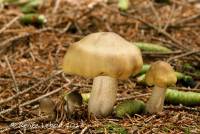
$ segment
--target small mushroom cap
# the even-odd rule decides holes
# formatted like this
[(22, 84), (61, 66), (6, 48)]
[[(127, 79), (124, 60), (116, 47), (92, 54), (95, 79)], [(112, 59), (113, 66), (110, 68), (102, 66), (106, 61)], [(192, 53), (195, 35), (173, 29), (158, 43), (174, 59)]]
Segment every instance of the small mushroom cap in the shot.
[(40, 100), (40, 105), (39, 103), (41, 111), (41, 112), (48, 113), (49, 113), (55, 110), (55, 103), (49, 98), (44, 98)]
[(149, 86), (156, 85), (160, 87), (165, 87), (176, 84), (177, 78), (175, 73), (173, 69), (170, 64), (167, 63), (163, 61), (157, 61), (152, 64), (150, 68), (146, 74), (145, 80), (146, 82)]
[(135, 46), (118, 35), (114, 33), (110, 32), (97, 32), (99, 33), (94, 33), (89, 35), (85, 37), (81, 40), (71, 45), (70, 46), (64, 58), (63, 67), (64, 72), (68, 73), (69, 74), (74, 74), (79, 75), (84, 77), (88, 77), (92, 78), (100, 75), (103, 76), (109, 76), (114, 78), (125, 79), (129, 77), (132, 73), (134, 75), (138, 73), (142, 67), (143, 63), (142, 56), (140, 50)]
[(73, 114), (74, 111), (75, 113), (76, 109), (77, 108), (81, 107), (82, 103), (83, 103), (83, 99), (80, 93), (76, 90), (76, 91), (71, 92), (67, 94), (64, 98), (66, 102), (66, 105), (64, 106), (65, 110), (68, 114)]
[(47, 120), (49, 120), (49, 121), (54, 119), (56, 115), (55, 111), (56, 107), (54, 102), (49, 98), (45, 98), (41, 99), (39, 103), (41, 104), (39, 104), (40, 106), (40, 111), (42, 115), (49, 116)]
[(78, 91), (75, 90), (75, 91), (68, 93), (64, 98), (66, 101), (72, 105), (79, 107), (82, 105), (83, 101), (83, 99), (81, 95)]

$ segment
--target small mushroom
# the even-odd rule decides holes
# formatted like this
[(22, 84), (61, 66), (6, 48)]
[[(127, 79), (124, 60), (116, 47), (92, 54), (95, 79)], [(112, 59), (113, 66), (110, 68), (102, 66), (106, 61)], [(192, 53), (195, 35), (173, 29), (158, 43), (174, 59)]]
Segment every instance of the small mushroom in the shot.
[(142, 67), (143, 62), (140, 50), (135, 46), (131, 43), (127, 41), (120, 36), (114, 33), (110, 32), (99, 32), (88, 35), (81, 40), (69, 46), (68, 50), (64, 58), (63, 69), (66, 73), (70, 74), (74, 74), (89, 78), (94, 78), (92, 87), (91, 96), (89, 100), (88, 108), (89, 116), (91, 113), (97, 116), (106, 116), (111, 113), (116, 100), (117, 88), (117, 79), (127, 79), (130, 75), (138, 73)]
[(153, 63), (150, 68), (146, 74), (145, 79), (146, 83), (150, 86), (152, 86), (154, 85), (152, 92), (152, 94), (146, 105), (146, 108), (147, 112), (152, 113), (157, 113), (162, 111), (163, 109), (164, 101), (165, 97), (165, 93), (168, 86), (176, 84), (177, 78), (175, 73), (172, 67), (167, 63), (163, 61), (158, 61), (154, 63)]
[(64, 106), (65, 110), (69, 116), (70, 115), (73, 114), (76, 109), (77, 108), (81, 107), (81, 106), (83, 102), (83, 100), (81, 95), (76, 89), (75, 91), (68, 93), (64, 98), (66, 102), (66, 105)]
[(47, 121), (53, 120), (54, 119), (56, 114), (55, 111), (55, 103), (49, 98), (44, 98), (40, 100), (39, 105), (40, 109), (40, 113), (45, 116), (48, 116)]

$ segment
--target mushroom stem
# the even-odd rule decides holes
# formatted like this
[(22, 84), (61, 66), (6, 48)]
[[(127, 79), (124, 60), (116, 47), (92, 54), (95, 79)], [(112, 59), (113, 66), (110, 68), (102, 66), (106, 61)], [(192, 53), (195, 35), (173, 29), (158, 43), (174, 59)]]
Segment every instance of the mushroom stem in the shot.
[(166, 88), (161, 87), (157, 86), (154, 86), (153, 91), (152, 89), (152, 94), (146, 105), (146, 108), (147, 112), (152, 113), (157, 113), (162, 111), (163, 109), (164, 102), (165, 96)]
[(99, 76), (94, 78), (93, 83), (91, 94), (91, 96), (89, 100), (88, 109), (89, 115), (92, 114), (93, 114), (97, 116), (106, 116), (112, 112), (114, 104), (115, 104), (117, 92), (117, 79), (107, 76)]

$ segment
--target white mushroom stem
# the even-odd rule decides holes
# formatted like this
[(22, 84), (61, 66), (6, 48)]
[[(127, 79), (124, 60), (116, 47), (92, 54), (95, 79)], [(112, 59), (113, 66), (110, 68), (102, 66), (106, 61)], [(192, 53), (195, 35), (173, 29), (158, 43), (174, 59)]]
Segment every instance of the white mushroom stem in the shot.
[(113, 108), (114, 105), (116, 101), (117, 89), (118, 86), (116, 85), (118, 84), (116, 79), (108, 76), (99, 76), (95, 78), (94, 77), (92, 89), (90, 97), (88, 106), (88, 110), (89, 114), (93, 114), (97, 116), (106, 116), (112, 112)]
[(152, 94), (146, 105), (146, 108), (147, 112), (152, 113), (157, 113), (162, 111), (163, 109), (163, 108), (165, 97), (166, 88), (155, 86), (154, 87), (152, 91)]

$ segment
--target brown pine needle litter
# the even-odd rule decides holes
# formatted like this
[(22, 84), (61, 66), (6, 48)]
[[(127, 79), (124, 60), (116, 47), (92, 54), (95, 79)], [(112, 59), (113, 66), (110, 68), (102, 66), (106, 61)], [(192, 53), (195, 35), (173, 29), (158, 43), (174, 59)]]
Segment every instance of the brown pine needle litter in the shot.
[[(87, 93), (91, 91), (92, 79), (86, 79), (82, 77), (64, 74), (61, 69), (62, 60), (70, 44), (79, 40), (90, 33), (105, 31), (115, 32), (131, 42), (146, 42), (160, 44), (174, 51), (166, 53), (143, 52), (143, 59), (146, 64), (161, 60), (168, 61), (173, 67), (176, 70), (192, 76), (196, 82), (195, 88), (188, 87), (184, 87), (181, 83), (177, 83), (177, 89), (182, 89), (186, 91), (200, 92), (200, 86), (200, 24), (199, 13), (200, 9), (198, 0), (194, 1), (186, 0), (170, 0), (170, 4), (160, 4), (153, 1), (145, 0), (129, 0), (129, 8), (125, 11), (118, 10), (118, 0), (61, 0), (55, 1), (51, 0), (47, 0), (36, 8), (37, 13), (45, 16), (47, 20), (43, 27), (37, 28), (31, 25), (25, 26), (19, 22), (19, 17), (23, 14), (17, 4), (0, 3), (0, 133), (54, 133), (58, 134), (65, 133), (79, 133), (83, 134), (102, 133), (150, 133), (185, 133), (200, 134), (200, 106), (189, 107), (165, 104), (163, 112), (156, 114), (127, 115), (127, 117), (121, 119), (117, 118), (112, 114), (107, 117), (101, 118), (93, 118), (89, 120), (87, 117), (87, 104), (84, 104), (76, 113), (69, 118), (64, 109), (65, 102), (63, 99), (63, 93), (78, 90), (82, 93)], [(141, 100), (147, 102), (151, 94), (152, 90), (148, 87), (138, 83), (134, 77), (130, 77), (129, 80), (120, 80), (118, 85), (117, 98), (117, 103), (125, 100), (134, 99)], [(50, 122), (46, 121), (44, 117), (39, 114), (39, 100), (47, 96), (55, 102), (56, 106), (56, 119)]]

